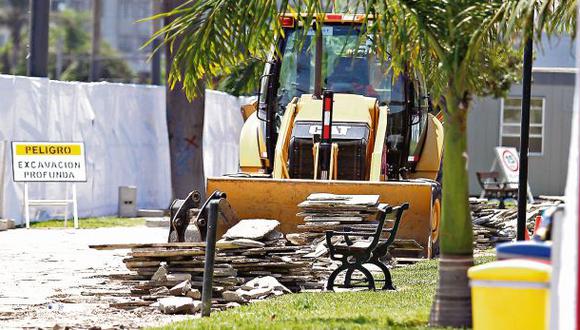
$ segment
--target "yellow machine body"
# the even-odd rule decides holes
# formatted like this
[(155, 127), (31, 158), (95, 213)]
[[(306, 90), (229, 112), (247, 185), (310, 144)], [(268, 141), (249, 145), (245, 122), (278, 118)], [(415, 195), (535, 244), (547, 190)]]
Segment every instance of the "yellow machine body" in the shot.
[[(414, 240), (424, 248), (423, 257), (431, 256), (430, 248), (438, 238), (441, 213), (441, 204), (433, 189), (433, 184), (420, 179), (434, 180), (438, 174), (442, 154), (443, 128), (440, 122), (433, 116), (429, 115), (426, 136), (421, 158), (416, 167), (416, 172), (409, 174), (413, 179), (401, 181), (382, 181), (380, 174), (380, 162), (387, 122), (386, 117), (388, 107), (377, 107), (373, 99), (356, 95), (338, 95), (335, 99), (337, 119), (341, 118), (368, 123), (374, 136), (368, 156), (372, 157), (369, 181), (321, 180), (290, 179), (286, 168), (288, 161), (288, 145), (293, 124), (296, 120), (320, 117), (320, 100), (313, 100), (309, 94), (295, 100), (289, 105), (283, 118), (277, 143), (273, 178), (265, 178), (262, 169), (267, 160), (264, 143), (256, 113), (253, 113), (245, 123), (240, 140), (240, 156), (241, 170), (251, 177), (211, 177), (207, 179), (207, 192), (218, 190), (225, 192), (230, 203), (240, 218), (257, 218), (276, 219), (281, 222), (280, 230), (285, 233), (297, 232), (297, 225), (304, 223), (302, 218), (295, 216), (299, 211), (297, 205), (313, 193), (354, 194), (376, 194), (380, 196), (380, 202), (396, 205), (406, 202), (410, 202), (410, 208), (403, 216), (397, 238)], [(227, 228), (220, 228), (222, 232)]]
[[(269, 158), (263, 115), (258, 116), (257, 103), (242, 107), (242, 112), (245, 120), (240, 139), (240, 175), (233, 177), (207, 177), (207, 193), (217, 190), (227, 193), (227, 198), (240, 219), (259, 218), (276, 219), (281, 222), (280, 230), (285, 233), (296, 232), (303, 219), (295, 215), (299, 212), (297, 205), (313, 193), (352, 194), (372, 194), (380, 196), (380, 202), (396, 205), (406, 202), (410, 204), (409, 210), (404, 213), (397, 238), (414, 240), (423, 247), (423, 257), (431, 256), (431, 247), (437, 242), (441, 212), (440, 187), (434, 180), (438, 178), (442, 155), (443, 127), (440, 121), (430, 113), (426, 112), (418, 118), (425, 129), (419, 154), (413, 154), (413, 168), (405, 174), (405, 178), (388, 179), (384, 169), (389, 140), (389, 116), (398, 112), (389, 108), (389, 102), (379, 103), (377, 98), (354, 94), (335, 92), (332, 115), (333, 129), (348, 124), (363, 126), (368, 129), (366, 144), (359, 157), (364, 158), (364, 171), (360, 174), (365, 180), (338, 180), (330, 174), (331, 180), (317, 180), (313, 178), (297, 179), (291, 175), (289, 153), (295, 128), (301, 123), (321, 123), (323, 100), (308, 93), (293, 97), (282, 113), (277, 128), (277, 139), (269, 145), (274, 151), (274, 156)], [(331, 169), (340, 169), (341, 163), (336, 155), (340, 154), (339, 143), (334, 142), (331, 157)], [(317, 164), (317, 143), (312, 138), (313, 163)], [(332, 24), (355, 24), (352, 20), (337, 22), (330, 15)], [(411, 102), (400, 102), (399, 106), (407, 106)], [(307, 149), (302, 155), (311, 156)], [(227, 228), (219, 228), (223, 232)]]
[[(432, 184), (418, 181), (404, 182), (378, 182), (356, 181), (281, 179), (216, 177), (207, 179), (207, 186), (208, 192), (218, 190), (226, 193), (228, 201), (241, 219), (254, 218), (275, 219), (281, 222), (280, 230), (285, 233), (297, 232), (297, 226), (304, 223), (302, 218), (295, 216), (299, 211), (297, 205), (306, 199), (310, 194), (322, 192), (337, 194), (371, 194), (380, 195), (380, 202), (395, 205), (410, 202), (410, 209), (404, 213), (398, 233), (397, 238), (412, 239), (424, 247), (423, 257), (429, 256), (430, 242), (436, 235), (440, 215), (433, 212), (440, 212), (432, 207)], [(218, 235), (223, 233), (226, 228), (220, 228)]]

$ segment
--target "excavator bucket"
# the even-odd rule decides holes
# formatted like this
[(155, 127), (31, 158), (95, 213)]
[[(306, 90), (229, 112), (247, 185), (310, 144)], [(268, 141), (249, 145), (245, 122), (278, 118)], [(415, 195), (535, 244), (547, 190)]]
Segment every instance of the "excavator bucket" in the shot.
[[(435, 196), (436, 184), (428, 181), (416, 180), (380, 182), (358, 181), (332, 181), (288, 179), (215, 177), (207, 179), (207, 189), (208, 193), (218, 190), (225, 193), (230, 204), (240, 219), (256, 218), (273, 219), (279, 220), (281, 224), (280, 230), (285, 233), (298, 232), (297, 227), (304, 220), (296, 215), (299, 211), (297, 205), (305, 200), (310, 194), (317, 193), (348, 194), (371, 194), (380, 196), (379, 202), (393, 205), (399, 205), (406, 202), (410, 204), (409, 210), (405, 212), (396, 239), (409, 242), (413, 240), (421, 246), (421, 251), (416, 256), (431, 257), (431, 243), (437, 240), (440, 215), (440, 202)], [(227, 226), (219, 226), (218, 235), (224, 234)]]

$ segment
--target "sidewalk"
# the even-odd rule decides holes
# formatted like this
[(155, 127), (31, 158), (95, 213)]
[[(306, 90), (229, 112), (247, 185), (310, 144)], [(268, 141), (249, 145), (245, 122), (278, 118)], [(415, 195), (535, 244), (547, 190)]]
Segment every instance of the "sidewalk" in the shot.
[(132, 328), (150, 325), (156, 325), (186, 318), (185, 316), (170, 316), (139, 309), (128, 311), (110, 308), (108, 303), (120, 301), (123, 292), (127, 293), (128, 289), (120, 284), (114, 284), (107, 281), (106, 275), (116, 273), (128, 273), (122, 262), (125, 251), (99, 251), (88, 249), (89, 244), (164, 242), (167, 236), (167, 229), (139, 227), (73, 230), (55, 229), (48, 230), (34, 229), (20, 229), (0, 232), (0, 328), (40, 327), (69, 326), (86, 328), (91, 326)]

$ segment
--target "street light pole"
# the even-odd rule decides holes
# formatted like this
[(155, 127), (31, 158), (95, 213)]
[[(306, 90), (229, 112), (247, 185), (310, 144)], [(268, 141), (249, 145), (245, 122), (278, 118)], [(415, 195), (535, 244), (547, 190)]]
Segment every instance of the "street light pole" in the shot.
[(527, 32), (523, 63), (523, 83), (520, 137), (520, 156), (518, 190), (518, 206), (517, 229), (517, 240), (525, 240), (526, 222), (527, 200), (528, 164), (529, 139), (530, 111), (531, 87), (533, 56), (533, 13), (529, 25), (529, 29)]
[(27, 69), (28, 76), (37, 77), (48, 77), (48, 38), (50, 1), (42, 0), (30, 0), (30, 38), (29, 55)]
[(92, 40), (91, 55), (90, 64), (89, 81), (98, 81), (100, 77), (100, 54), (101, 32), (101, 20), (102, 4), (101, 0), (93, 0), (93, 19)]
[[(156, 51), (160, 44), (160, 37), (158, 37), (153, 40), (151, 48), (154, 53), (152, 54), (151, 65), (151, 83), (154, 85), (161, 85), (161, 51)], [(160, 13), (162, 11), (161, 4), (158, 0), (153, 0), (152, 4), (153, 8), (153, 15)], [(158, 19), (152, 21), (153, 29), (153, 33), (156, 33), (160, 28), (160, 20)]]

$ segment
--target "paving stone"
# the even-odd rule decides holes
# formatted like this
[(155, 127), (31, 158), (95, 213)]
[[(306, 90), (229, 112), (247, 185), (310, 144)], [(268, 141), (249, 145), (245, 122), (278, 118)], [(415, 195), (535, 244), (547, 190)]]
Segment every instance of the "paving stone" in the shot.
[(236, 293), (242, 297), (250, 300), (263, 298), (269, 295), (274, 290), (271, 288), (258, 288), (247, 291), (240, 288), (240, 289), (236, 290)]
[(192, 298), (188, 297), (169, 297), (165, 298), (162, 298), (158, 300), (159, 305), (158, 309), (163, 313), (168, 314), (175, 314), (182, 313), (191, 314), (197, 312), (200, 308), (201, 302), (196, 303)]
[(175, 282), (190, 281), (192, 277), (192, 275), (191, 274), (181, 273), (173, 273), (171, 274), (167, 274), (166, 276), (166, 280), (169, 282)]
[(163, 286), (155, 288), (154, 288), (150, 290), (150, 294), (153, 296), (164, 296), (169, 295), (169, 290), (167, 287)]
[(164, 263), (163, 265), (161, 265), (153, 275), (151, 278), (152, 281), (161, 282), (167, 281), (167, 276), (168, 272), (167, 267)]
[(244, 303), (247, 302), (247, 299), (243, 297), (240, 293), (233, 291), (224, 291), (222, 295), (223, 299), (228, 302)]
[(271, 276), (265, 276), (263, 277), (258, 277), (251, 280), (241, 286), (242, 289), (247, 290), (252, 290), (258, 288), (269, 288), (273, 290), (276, 290), (285, 292), (290, 293), (291, 291), (283, 285), (275, 278)]
[(185, 296), (193, 298), (194, 300), (198, 300), (201, 299), (201, 292), (197, 289), (191, 289), (185, 293)]
[(189, 280), (186, 280), (176, 285), (170, 289), (169, 288), (169, 293), (172, 295), (184, 295), (191, 290), (191, 284)]
[(263, 238), (268, 234), (273, 231), (278, 227), (280, 223), (276, 220), (260, 219), (246, 219), (241, 221), (229, 229), (223, 236), (224, 238), (231, 239), (246, 239), (259, 240)]

